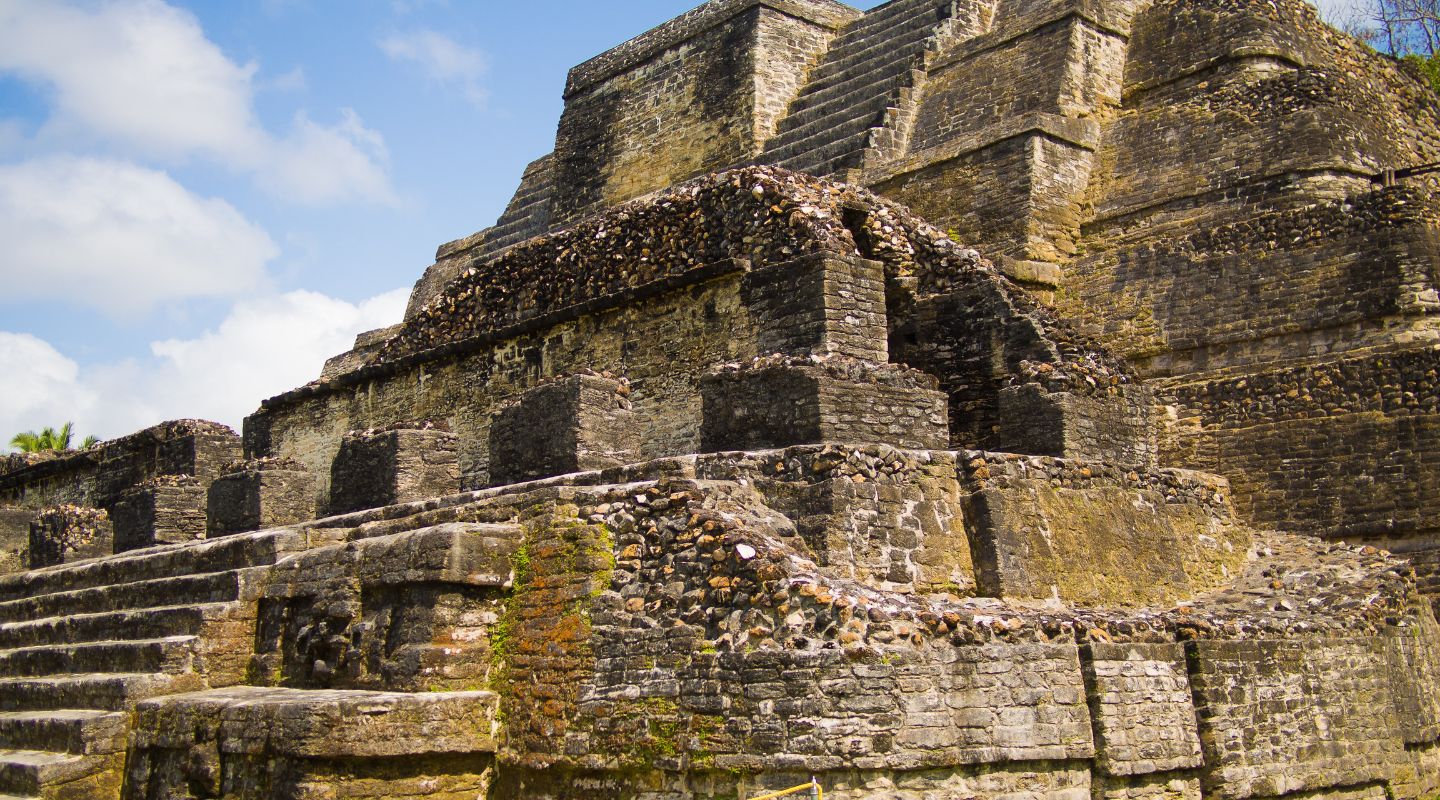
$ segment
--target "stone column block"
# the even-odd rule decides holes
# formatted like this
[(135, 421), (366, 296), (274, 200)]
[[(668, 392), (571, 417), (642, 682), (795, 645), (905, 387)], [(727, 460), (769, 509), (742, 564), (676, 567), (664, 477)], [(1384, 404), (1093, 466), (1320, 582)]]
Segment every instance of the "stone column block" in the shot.
[(996, 451), (1050, 456), (1140, 467), (1154, 466), (1158, 457), (1153, 418), (1153, 395), (1147, 387), (1126, 385), (1108, 393), (1054, 392), (1033, 382), (1001, 389), (999, 396), (998, 428), (995, 433)]
[(345, 436), (331, 468), (331, 489), (327, 513), (332, 515), (452, 494), (459, 492), (458, 439), (454, 434), (425, 423), (406, 423), (404, 427), (396, 426), (386, 429), (351, 432)]
[(821, 358), (794, 358), (774, 357), (715, 371), (701, 379), (702, 408), (701, 447), (703, 452), (765, 449), (817, 443), (876, 443), (916, 449), (944, 449), (948, 446), (947, 399), (930, 376), (901, 365), (872, 363), (843, 357)]
[(1082, 663), (1097, 743), (1096, 765), (1105, 776), (1128, 776), (1184, 770), (1202, 766), (1204, 762), (1183, 645), (1175, 643), (1114, 643), (1094, 642), (1081, 649)]
[(601, 375), (573, 375), (531, 389), (502, 408), (491, 426), (489, 447), (492, 484), (503, 485), (573, 472), (608, 468), (637, 461), (639, 446), (627, 381)]
[(166, 476), (126, 492), (109, 510), (115, 536), (114, 549), (118, 553), (161, 544), (171, 544), (205, 538), (206, 487), (190, 476)]
[(803, 257), (758, 269), (747, 275), (744, 290), (746, 304), (757, 325), (758, 348), (761, 352), (791, 355), (840, 355), (882, 363), (888, 359), (888, 340), (884, 268), (882, 262), (823, 254)]
[(34, 509), (15, 506), (0, 506), (0, 575), (22, 571), (27, 568), (25, 554), (29, 539), (30, 524), (38, 517), (38, 512)]
[(67, 505), (43, 509), (29, 527), (28, 566), (33, 569), (108, 555), (113, 552), (114, 534), (108, 514), (105, 510), (79, 506)]
[(244, 462), (233, 471), (217, 479), (208, 490), (206, 535), (210, 538), (295, 524), (314, 519), (315, 476), (302, 465), (292, 461), (262, 460)]

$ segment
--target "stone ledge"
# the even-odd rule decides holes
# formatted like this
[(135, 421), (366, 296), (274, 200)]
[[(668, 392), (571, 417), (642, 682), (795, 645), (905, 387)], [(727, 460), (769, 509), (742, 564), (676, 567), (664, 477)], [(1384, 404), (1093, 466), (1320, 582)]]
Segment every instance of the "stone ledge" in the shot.
[(144, 701), (137, 706), (132, 748), (189, 748), (208, 736), (223, 753), (283, 755), (317, 758), (379, 757), (444, 753), (483, 753), (495, 751), (494, 719), (499, 697), (490, 691), (411, 693), (235, 687)]
[(713, 0), (708, 3), (605, 52), (573, 68), (568, 75), (564, 96), (569, 97), (678, 45), (754, 7), (762, 6), (836, 31), (864, 14), (846, 5), (830, 0)]

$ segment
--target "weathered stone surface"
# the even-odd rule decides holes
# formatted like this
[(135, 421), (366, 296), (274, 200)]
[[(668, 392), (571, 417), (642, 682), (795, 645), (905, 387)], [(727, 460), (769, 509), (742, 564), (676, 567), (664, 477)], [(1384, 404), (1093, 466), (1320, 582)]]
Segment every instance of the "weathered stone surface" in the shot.
[[(1187, 770), (1204, 765), (1183, 647), (1177, 644), (1113, 644), (1093, 641), (1081, 654), (1097, 741), (1097, 765), (1108, 776), (1146, 775)], [(1118, 782), (1110, 791), (1122, 797), (1151, 796), (1148, 791), (1137, 795), (1133, 783), (1118, 791)], [(1182, 781), (1179, 794), (1198, 795), (1199, 784), (1192, 787)], [(1165, 788), (1156, 792), (1162, 797), (1177, 791), (1166, 782)]]
[(206, 505), (206, 536), (213, 537), (289, 525), (314, 518), (315, 477), (298, 462), (270, 461), (245, 461), (215, 480), (208, 489)]
[(59, 506), (42, 509), (30, 524), (28, 550), (29, 568), (37, 568), (106, 555), (113, 553), (114, 533), (107, 513), (101, 510), (77, 506)]
[(232, 429), (215, 423), (198, 420), (181, 420), (163, 423), (124, 437), (104, 442), (93, 448), (52, 457), (9, 464), (0, 470), (0, 501), (39, 507), (44, 505), (75, 504), (107, 509), (126, 491), (154, 478), (167, 475), (189, 475), (207, 484), (220, 474), (224, 466), (240, 456), (241, 442)]
[(894, 365), (872, 363), (842, 357), (793, 359), (771, 357), (746, 364), (728, 365), (700, 379), (702, 404), (701, 451), (752, 450), (822, 442), (879, 443), (917, 449), (946, 447), (948, 439), (946, 399), (929, 375)]
[(37, 516), (37, 510), (11, 506), (0, 506), (0, 574), (17, 572), (29, 568), (27, 553), (30, 526)]
[[(89, 451), (0, 461), (0, 500), (12, 505), (88, 504), (43, 518), (27, 548), (52, 566), (0, 577), (0, 790), (48, 798), (589, 798), (738, 800), (817, 778), (835, 799), (1428, 799), (1440, 786), (1440, 629), (1427, 599), (1440, 597), (1440, 540), (1428, 513), (1440, 459), (1435, 267), (1440, 216), (1429, 180), (1371, 180), (1381, 170), (1440, 160), (1440, 104), (1422, 83), (1324, 26), (1304, 1), (1166, 0), (893, 0), (864, 13), (824, 0), (714, 0), (573, 70), (554, 152), (533, 162), (496, 227), (440, 247), (399, 325), (363, 334), (311, 384), (267, 401), (245, 424), (246, 465), (229, 470), (234, 435), (202, 423), (172, 423)], [(185, 541), (73, 564), (101, 509), (115, 512), (122, 545), (181, 523), (149, 520), (178, 485), (208, 488), (212, 541)]]
[(602, 375), (578, 375), (565, 377), (530, 390), (501, 408), (490, 429), (491, 480), (498, 485), (636, 462), (640, 448), (628, 381)]
[(114, 532), (114, 548), (116, 553), (161, 544), (170, 544), (204, 538), (207, 489), (196, 479), (184, 476), (172, 476), (150, 481), (125, 493), (111, 506), (110, 517)]
[(965, 515), (972, 535), (980, 592), (997, 596), (1108, 605), (1163, 605), (1229, 584), (1250, 555), (1251, 531), (1236, 517), (1228, 499), (1228, 485), (1216, 476), (1172, 470), (1150, 470), (1043, 458), (973, 452), (961, 455), (964, 465)]
[(449, 432), (424, 425), (401, 424), (388, 429), (357, 431), (346, 436), (331, 468), (330, 494), (326, 512), (332, 515), (451, 493), (459, 489), (456, 437)]

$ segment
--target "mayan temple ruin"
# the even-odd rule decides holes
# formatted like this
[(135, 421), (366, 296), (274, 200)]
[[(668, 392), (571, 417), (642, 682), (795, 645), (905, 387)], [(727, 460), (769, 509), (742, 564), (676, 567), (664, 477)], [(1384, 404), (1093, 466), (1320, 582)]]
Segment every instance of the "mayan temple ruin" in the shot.
[(572, 69), (552, 153), (534, 162), (496, 225), (443, 246), (417, 282), (403, 323), (363, 335), (310, 383), (261, 403), (241, 432), (199, 420), (172, 421), (76, 453), (0, 459), (0, 800), (380, 800), (743, 800), (814, 780), (832, 800), (1432, 799), (1440, 786), (1440, 519), (1423, 510), (1440, 487), (1440, 206), (1431, 183), (1405, 170), (1440, 160), (1440, 99), (1422, 82), (1324, 23), (1304, 0), (894, 0), (864, 13), (832, 0), (713, 0)]

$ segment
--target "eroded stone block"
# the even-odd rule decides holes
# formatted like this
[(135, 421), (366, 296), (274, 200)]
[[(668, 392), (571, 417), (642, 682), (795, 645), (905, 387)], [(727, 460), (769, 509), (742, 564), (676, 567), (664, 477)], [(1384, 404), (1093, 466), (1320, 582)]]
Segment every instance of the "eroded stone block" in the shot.
[(705, 452), (761, 449), (813, 443), (878, 443), (920, 449), (943, 449), (948, 441), (946, 398), (928, 375), (899, 365), (878, 364), (847, 358), (790, 358), (776, 357), (718, 370), (700, 379), (702, 402), (701, 450)]
[(1318, 637), (1306, 639), (1245, 641), (1193, 641), (1185, 644), (1207, 766), (1201, 776), (1206, 792), (1232, 797), (1273, 796), (1340, 786), (1378, 785), (1408, 761), (1384, 668), (1383, 644), (1376, 638), (1328, 639)]
[[(1194, 706), (1191, 697), (1183, 646), (1176, 644), (1112, 644), (1093, 642), (1081, 652), (1096, 739), (1098, 768), (1109, 776), (1127, 776), (1153, 774), (1197, 767), (1203, 763)], [(1186, 782), (1178, 796), (1172, 788), (1154, 788), (1139, 794), (1128, 790), (1114, 795), (1121, 798), (1184, 796), (1191, 786)]]
[(30, 526), (38, 514), (37, 510), (18, 507), (0, 506), (0, 574), (17, 572), (27, 568), (25, 552), (28, 545)]
[(297, 462), (277, 463), (250, 461), (216, 480), (208, 490), (206, 536), (215, 537), (294, 524), (312, 519), (314, 515), (315, 476)]
[(490, 459), (491, 483), (502, 485), (567, 473), (618, 466), (638, 460), (637, 428), (629, 399), (629, 382), (601, 375), (573, 375), (533, 388), (502, 408), (490, 428)]
[(1152, 394), (1149, 389), (1139, 386), (1116, 387), (1111, 393), (1052, 392), (1034, 382), (1004, 389), (999, 392), (999, 424), (996, 434), (996, 449), (1000, 451), (1052, 456), (1134, 466), (1152, 466), (1156, 463), (1157, 445), (1152, 416)]
[(195, 479), (185, 476), (167, 476), (126, 492), (109, 510), (115, 537), (115, 551), (119, 552), (205, 538), (206, 488)]
[(1143, 470), (1059, 459), (972, 452), (964, 454), (965, 520), (971, 535), (980, 593), (985, 595), (1108, 605), (1167, 604), (1226, 584), (1244, 563), (1253, 534), (1236, 516), (1228, 498), (1228, 484), (1218, 477), (1175, 470)]
[(459, 491), (458, 438), (446, 429), (412, 426), (353, 432), (345, 437), (331, 467), (331, 489), (327, 513), (332, 515), (451, 494)]
[(114, 535), (108, 515), (104, 510), (78, 506), (59, 506), (43, 509), (30, 525), (28, 554), (30, 569), (38, 568), (112, 554)]

